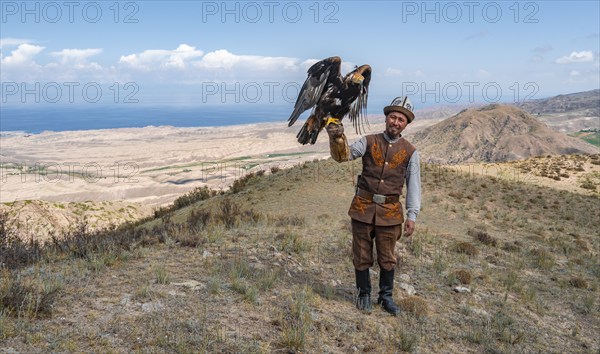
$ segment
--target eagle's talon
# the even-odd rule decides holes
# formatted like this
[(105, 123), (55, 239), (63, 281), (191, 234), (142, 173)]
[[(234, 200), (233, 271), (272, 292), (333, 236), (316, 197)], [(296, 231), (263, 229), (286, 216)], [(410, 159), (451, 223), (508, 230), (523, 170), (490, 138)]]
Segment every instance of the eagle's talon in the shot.
[(331, 124), (341, 125), (341, 120), (338, 118), (329, 117), (325, 125), (327, 126)]

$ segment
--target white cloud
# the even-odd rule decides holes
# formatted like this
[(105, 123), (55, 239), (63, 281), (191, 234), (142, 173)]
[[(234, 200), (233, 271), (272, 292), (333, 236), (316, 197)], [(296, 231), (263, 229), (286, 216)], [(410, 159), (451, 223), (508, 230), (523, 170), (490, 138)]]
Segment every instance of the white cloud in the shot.
[(202, 56), (203, 52), (193, 47), (186, 44), (182, 44), (173, 50), (146, 50), (140, 53), (121, 56), (119, 63), (124, 64), (137, 69), (148, 70), (156, 68), (171, 68), (184, 69), (187, 63), (194, 59)]
[(407, 72), (403, 70), (389, 67), (384, 71), (384, 76), (391, 77), (402, 77), (400, 76), (409, 77), (418, 77), (423, 76), (423, 72), (419, 69), (412, 71)]
[(309, 68), (316, 63), (322, 59), (311, 59), (313, 58), (305, 60), (301, 64), (300, 62), (300, 66), (305, 70), (309, 70), (307, 69)]
[(491, 76), (491, 73), (488, 71), (484, 69), (479, 69), (478, 72), (477, 72), (480, 77), (482, 77), (486, 78)]
[(385, 72), (385, 76), (392, 76), (390, 77), (398, 76), (402, 76), (403, 74), (402, 70), (388, 67)]
[(4, 65), (27, 66), (28, 65), (37, 65), (33, 59), (38, 54), (45, 49), (45, 47), (23, 43), (18, 46), (17, 49), (13, 50), (10, 55), (1, 58), (1, 63)]
[(577, 52), (573, 51), (569, 56), (565, 56), (558, 58), (555, 62), (559, 64), (564, 64), (593, 61), (593, 55), (592, 51), (583, 51)]
[(50, 53), (52, 56), (60, 58), (62, 64), (74, 63), (75, 64), (82, 64), (87, 62), (87, 58), (100, 54), (102, 51), (102, 49), (97, 48), (95, 49), (64, 49), (59, 52), (54, 52)]
[[(321, 59), (301, 59), (293, 57), (250, 55), (232, 53), (224, 48), (206, 53), (188, 44), (181, 44), (173, 49), (150, 49), (118, 56), (116, 62), (98, 64), (92, 59), (104, 52), (102, 48), (58, 48), (46, 55), (38, 55), (46, 48), (28, 43), (22, 43), (6, 56), (0, 56), (3, 67), (3, 80), (30, 81), (70, 81), (123, 82), (132, 81), (148, 83), (177, 83), (196, 84), (210, 81), (219, 82), (240, 82), (261, 80), (265, 82), (302, 81), (308, 68)], [(353, 70), (356, 64), (343, 60), (341, 70), (343, 75)], [(17, 43), (19, 40), (7, 38), (5, 43)]]
[(570, 76), (579, 76), (580, 74), (580, 72), (575, 70), (573, 70), (570, 72)]
[(32, 43), (32, 41), (27, 39), (13, 38), (0, 38), (0, 48), (4, 47), (5, 46), (17, 46), (21, 44), (28, 43)]
[(298, 70), (298, 59), (287, 57), (276, 57), (245, 55), (237, 55), (223, 49), (207, 53), (200, 62), (193, 63), (199, 67), (209, 69), (219, 69), (232, 70), (236, 69), (262, 71), (277, 71), (281, 70), (288, 71), (294, 71)]
[[(324, 58), (319, 59), (311, 58), (303, 61), (299, 64), (297, 66), (304, 72), (305, 72), (313, 65), (319, 61), (323, 60)], [(347, 61), (342, 60), (341, 66), (340, 70), (342, 75), (344, 75), (354, 70), (356, 66), (353, 62)]]

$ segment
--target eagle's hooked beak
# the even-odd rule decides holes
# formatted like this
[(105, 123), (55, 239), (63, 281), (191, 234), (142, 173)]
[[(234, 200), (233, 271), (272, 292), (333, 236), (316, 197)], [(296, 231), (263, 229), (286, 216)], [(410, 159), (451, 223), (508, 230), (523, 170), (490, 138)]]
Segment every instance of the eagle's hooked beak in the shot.
[(364, 81), (364, 77), (361, 75), (357, 73), (355, 73), (352, 77), (352, 82), (356, 84), (360, 84)]

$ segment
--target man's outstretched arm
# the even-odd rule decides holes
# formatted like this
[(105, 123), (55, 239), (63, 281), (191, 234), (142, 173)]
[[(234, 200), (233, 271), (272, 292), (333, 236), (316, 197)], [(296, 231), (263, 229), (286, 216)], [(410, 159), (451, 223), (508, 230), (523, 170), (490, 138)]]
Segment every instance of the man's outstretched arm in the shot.
[(338, 162), (343, 162), (356, 159), (357, 158), (363, 156), (366, 150), (366, 139), (364, 136), (349, 146), (344, 132), (343, 124), (330, 124), (326, 127), (329, 137), (331, 158)]

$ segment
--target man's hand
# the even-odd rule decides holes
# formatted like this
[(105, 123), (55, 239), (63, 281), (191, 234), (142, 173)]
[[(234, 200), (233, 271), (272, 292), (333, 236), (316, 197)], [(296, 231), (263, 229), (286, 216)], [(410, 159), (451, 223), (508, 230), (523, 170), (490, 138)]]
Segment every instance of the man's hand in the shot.
[(335, 139), (336, 138), (341, 137), (344, 133), (344, 128), (342, 124), (329, 123), (326, 127), (327, 132), (330, 137)]
[(404, 227), (404, 234), (406, 237), (410, 237), (413, 233), (415, 229), (415, 222), (409, 219), (405, 222)]

